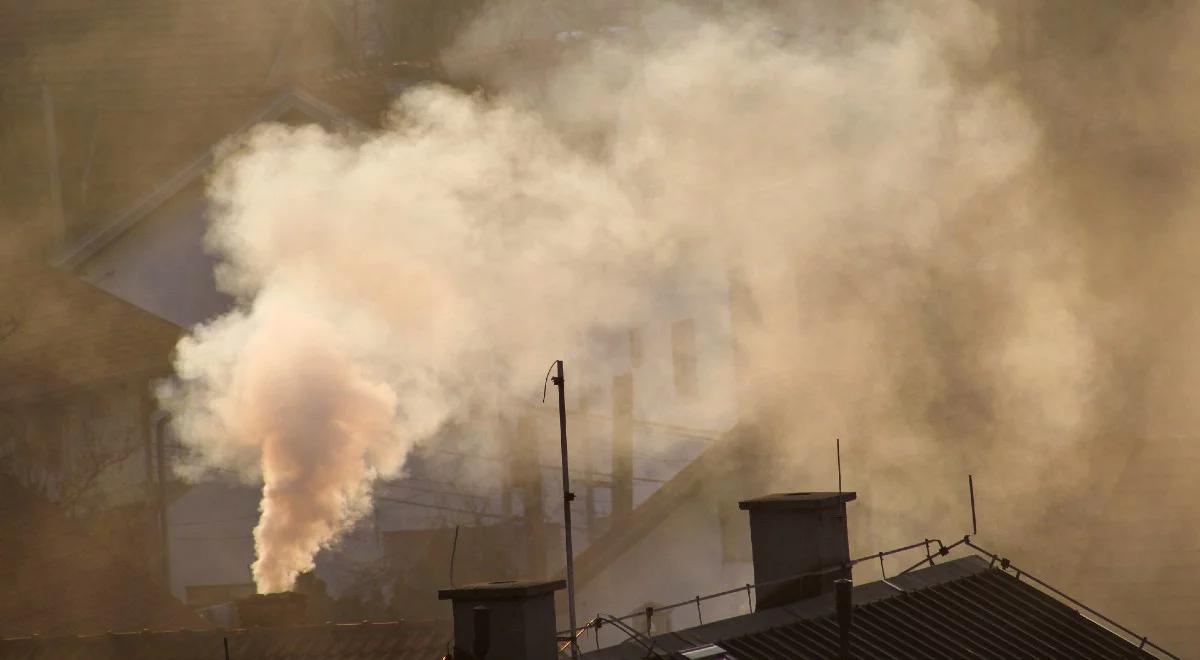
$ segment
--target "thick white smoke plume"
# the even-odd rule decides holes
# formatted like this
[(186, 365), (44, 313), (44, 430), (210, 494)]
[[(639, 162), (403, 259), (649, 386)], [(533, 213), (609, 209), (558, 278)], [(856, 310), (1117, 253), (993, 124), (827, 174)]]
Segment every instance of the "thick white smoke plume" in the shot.
[(216, 207), (210, 242), (222, 259), (219, 282), (239, 300), (238, 310), (197, 330), (179, 346), (179, 388), (166, 394), (183, 436), (202, 463), (236, 470), (265, 483), (254, 576), (261, 591), (282, 590), (366, 510), (373, 478), (398, 473), (408, 450), (477, 406), (528, 392), (551, 359), (579, 352), (576, 341), (592, 330), (653, 319), (658, 296), (679, 281), (702, 287), (736, 272), (750, 288), (759, 320), (739, 330), (757, 413), (809, 434), (795, 443), (853, 433), (877, 441), (879, 467), (948, 460), (942, 441), (1020, 430), (1024, 451), (995, 454), (1025, 480), (1040, 476), (1026, 457), (1068, 451), (1081, 423), (1090, 347), (1074, 322), (1075, 268), (1055, 235), (1039, 231), (1028, 196), (1014, 193), (1036, 148), (1037, 134), (1017, 98), (999, 81), (962, 81), (960, 68), (980, 66), (994, 37), (991, 22), (966, 2), (936, 2), (917, 12), (880, 2), (848, 22), (831, 21), (812, 8), (807, 17), (697, 12), (667, 5), (623, 18), (628, 29), (599, 32), (556, 62), (514, 63), (489, 51), (504, 21), (481, 20), (447, 61), (500, 87), (492, 96), (427, 86), (402, 95), (383, 130), (362, 135), (275, 126), (257, 129), (226, 157), (210, 189)]

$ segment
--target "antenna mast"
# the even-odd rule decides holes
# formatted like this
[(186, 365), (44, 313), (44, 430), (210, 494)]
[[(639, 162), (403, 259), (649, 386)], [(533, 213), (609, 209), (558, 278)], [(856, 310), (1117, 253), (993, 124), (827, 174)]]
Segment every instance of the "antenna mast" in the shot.
[(571, 657), (575, 660), (579, 659), (579, 650), (577, 642), (577, 625), (575, 605), (575, 588), (571, 512), (571, 503), (575, 497), (570, 490), (565, 394), (564, 365), (562, 359), (555, 362), (556, 374), (551, 380), (558, 387), (558, 401), (561, 447), (565, 540), (567, 589), (568, 593), (568, 607), (570, 630), (570, 641)]
[(972, 524), (972, 534), (977, 536), (977, 521), (976, 514), (975, 497), (973, 483), (973, 475), (969, 473), (968, 477), (969, 493), (971, 510)]
[(842, 479), (841, 458), (840, 453), (840, 437), (835, 439), (836, 443), (837, 468), (838, 484), (838, 492), (839, 494), (843, 492)]

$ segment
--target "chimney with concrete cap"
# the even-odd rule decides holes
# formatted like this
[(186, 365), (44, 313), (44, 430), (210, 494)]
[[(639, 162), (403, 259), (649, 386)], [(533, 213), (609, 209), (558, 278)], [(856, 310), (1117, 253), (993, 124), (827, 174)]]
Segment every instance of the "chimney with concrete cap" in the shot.
[[(565, 587), (565, 580), (547, 581), (514, 581), (482, 583), (440, 590), (439, 599), (452, 601), (454, 634), (454, 658), (473, 658), (480, 660), (526, 659), (531, 660), (554, 660), (558, 657), (557, 650), (554, 592)], [(486, 646), (486, 658), (476, 658), (475, 651)], [(487, 644), (476, 645), (476, 637), (481, 634), (486, 635)], [(476, 631), (476, 625), (487, 625), (487, 630), (481, 633)], [(482, 617), (480, 608), (486, 609), (486, 615)]]
[(235, 601), (238, 618), (238, 624), (242, 627), (278, 627), (303, 625), (306, 619), (307, 599), (304, 594), (293, 592), (267, 594), (256, 594)]
[(755, 583), (774, 582), (756, 589), (756, 605), (759, 609), (779, 606), (833, 591), (835, 579), (850, 578), (846, 503), (857, 498), (854, 492), (801, 492), (769, 495), (739, 502), (740, 509), (749, 511)]

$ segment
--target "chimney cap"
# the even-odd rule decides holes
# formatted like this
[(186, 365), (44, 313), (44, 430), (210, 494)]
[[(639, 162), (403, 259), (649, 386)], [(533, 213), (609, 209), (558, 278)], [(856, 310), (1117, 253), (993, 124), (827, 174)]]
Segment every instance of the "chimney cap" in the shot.
[(776, 511), (826, 508), (856, 500), (856, 492), (795, 492), (793, 493), (778, 493), (741, 501), (738, 506), (742, 510), (756, 511), (771, 510)]
[(565, 588), (566, 584), (565, 579), (546, 581), (502, 581), (479, 583), (438, 590), (438, 600), (474, 601), (489, 600), (517, 600), (530, 598), (550, 593)]

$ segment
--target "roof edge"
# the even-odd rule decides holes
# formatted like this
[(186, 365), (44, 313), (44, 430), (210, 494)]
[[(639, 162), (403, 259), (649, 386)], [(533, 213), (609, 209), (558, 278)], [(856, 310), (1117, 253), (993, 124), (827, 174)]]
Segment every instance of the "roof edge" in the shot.
[[(164, 181), (121, 211), (114, 218), (55, 256), (50, 262), (55, 266), (72, 272), (77, 270), (185, 188), (203, 176), (216, 164), (215, 149), (221, 142), (216, 142), (194, 156)], [(291, 110), (300, 111), (321, 123), (361, 130), (362, 124), (333, 106), (294, 86), (290, 86), (278, 95), (264, 108), (227, 135), (237, 135), (249, 131), (256, 125), (276, 119)]]

